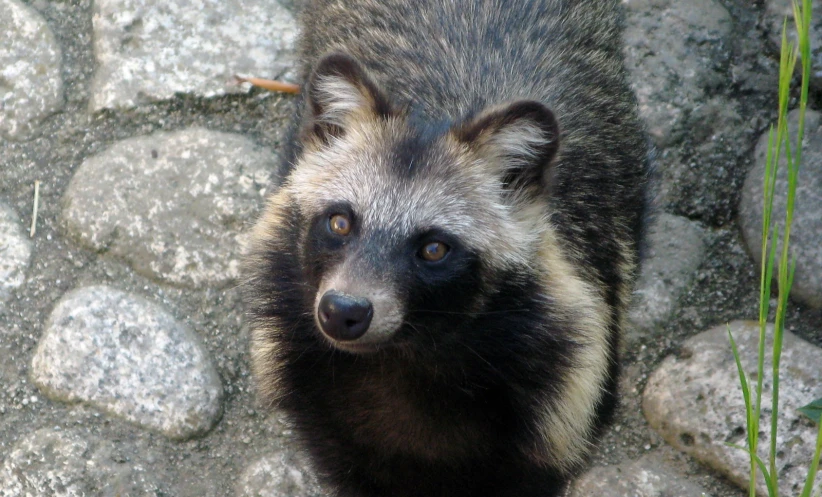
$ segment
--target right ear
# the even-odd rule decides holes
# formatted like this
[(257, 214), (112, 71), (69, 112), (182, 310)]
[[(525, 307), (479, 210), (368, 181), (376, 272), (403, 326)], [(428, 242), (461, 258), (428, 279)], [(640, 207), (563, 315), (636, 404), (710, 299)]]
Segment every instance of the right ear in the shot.
[(387, 97), (373, 81), (359, 62), (350, 55), (340, 52), (324, 55), (317, 64), (308, 82), (306, 94), (306, 114), (303, 138), (317, 138), (324, 142), (344, 134), (347, 126), (353, 117), (376, 118), (385, 118), (390, 116), (392, 111)]
[(505, 188), (515, 190), (542, 184), (546, 169), (550, 167), (556, 156), (559, 149), (560, 130), (556, 119), (552, 111), (539, 101), (520, 100), (485, 110), (475, 117), (457, 125), (452, 131), (457, 139), (490, 160), (490, 171), (498, 177)]

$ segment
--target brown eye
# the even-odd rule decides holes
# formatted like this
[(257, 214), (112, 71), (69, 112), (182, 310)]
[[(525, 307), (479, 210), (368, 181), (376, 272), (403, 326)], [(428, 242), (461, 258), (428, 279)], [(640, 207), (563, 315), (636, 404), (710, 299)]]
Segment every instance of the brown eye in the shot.
[(445, 244), (441, 242), (432, 242), (423, 246), (420, 252), (420, 256), (425, 260), (429, 262), (437, 262), (443, 259), (449, 251), (449, 247)]
[(351, 231), (351, 224), (350, 219), (346, 216), (341, 214), (337, 214), (332, 216), (329, 220), (329, 227), (332, 232), (340, 235), (344, 236), (348, 235)]

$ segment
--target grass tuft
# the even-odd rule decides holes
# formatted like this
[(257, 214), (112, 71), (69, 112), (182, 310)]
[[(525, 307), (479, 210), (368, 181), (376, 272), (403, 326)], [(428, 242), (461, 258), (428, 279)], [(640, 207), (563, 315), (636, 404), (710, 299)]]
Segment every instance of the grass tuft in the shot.
[[(793, 0), (793, 10), (798, 43), (794, 45), (787, 40), (787, 19), (783, 24), (778, 96), (778, 116), (776, 127), (769, 130), (764, 181), (763, 219), (761, 245), (759, 332), (756, 385), (753, 392), (740, 361), (736, 344), (729, 329), (729, 337), (736, 362), (746, 410), (747, 448), (742, 448), (750, 455), (749, 497), (756, 497), (757, 470), (762, 473), (770, 497), (779, 497), (776, 441), (779, 407), (779, 379), (787, 302), (793, 282), (796, 261), (788, 255), (799, 171), (802, 159), (802, 150), (811, 66), (810, 28), (812, 15), (811, 0)], [(771, 284), (776, 265), (778, 292), (772, 340), (772, 383), (770, 441), (767, 465), (758, 455), (759, 426), (761, 415), (767, 322), (771, 307), (770, 300)], [(822, 450), (822, 399), (817, 399), (799, 410), (819, 425), (816, 447), (801, 497), (810, 497)], [(785, 158), (788, 180), (787, 202), (781, 234), (773, 222), (773, 209), (777, 174), (781, 157)], [(791, 83), (798, 61), (801, 61), (801, 78), (798, 131), (795, 137), (790, 137), (787, 120)], [(777, 266), (777, 243), (781, 239), (781, 249)]]

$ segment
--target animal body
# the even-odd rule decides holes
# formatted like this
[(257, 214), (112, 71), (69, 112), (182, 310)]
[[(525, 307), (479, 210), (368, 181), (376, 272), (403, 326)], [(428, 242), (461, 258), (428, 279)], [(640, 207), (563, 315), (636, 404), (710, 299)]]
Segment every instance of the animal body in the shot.
[(615, 409), (620, 334), (637, 270), (645, 213), (648, 167), (646, 143), (623, 67), (618, 0), (308, 0), (303, 7), (301, 48), (305, 71), (298, 130), (284, 166), (284, 180), (255, 227), (244, 280), (257, 385), (262, 397), (291, 418), (321, 480), (338, 497), (469, 496), (558, 496), (586, 458)]

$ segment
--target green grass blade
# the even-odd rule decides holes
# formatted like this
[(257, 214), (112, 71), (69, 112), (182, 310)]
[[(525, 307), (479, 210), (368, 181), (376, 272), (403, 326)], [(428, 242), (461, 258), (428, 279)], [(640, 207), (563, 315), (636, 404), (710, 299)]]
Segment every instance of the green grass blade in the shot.
[[(769, 457), (769, 467), (772, 475), (777, 475), (776, 465), (777, 451), (776, 447), (779, 406), (780, 373), (781, 355), (782, 350), (787, 303), (793, 278), (793, 271), (789, 267), (789, 249), (799, 165), (798, 161), (801, 160), (804, 108), (800, 108), (800, 128), (796, 137), (796, 155), (792, 154), (791, 139), (788, 132), (786, 118), (780, 112), (780, 122), (777, 127), (778, 142), (780, 133), (784, 138), (785, 156), (787, 166), (788, 184), (787, 201), (782, 236), (782, 248), (779, 261), (778, 282), (779, 291), (773, 339), (772, 372), (773, 385), (771, 403), (771, 433)], [(798, 52), (792, 49), (787, 55), (787, 67), (794, 69)], [(799, 5), (793, 4), (797, 9)]]
[(760, 286), (760, 308), (759, 319), (760, 327), (763, 328), (768, 316), (770, 287), (771, 281), (766, 279), (768, 259), (769, 260), (768, 241), (770, 234), (771, 214), (773, 205), (772, 182), (773, 154), (776, 148), (775, 141), (777, 137), (772, 124), (768, 136), (768, 145), (766, 153), (765, 171), (763, 179), (763, 207), (761, 249)]
[[(769, 459), (769, 470), (775, 482), (778, 474), (776, 468), (777, 450), (776, 445), (779, 408), (780, 374), (781, 355), (788, 295), (790, 291), (789, 281), (792, 282), (792, 275), (789, 275), (788, 260), (791, 226), (792, 222), (798, 166), (797, 158), (801, 160), (801, 154), (793, 155), (787, 123), (787, 109), (791, 77), (797, 61), (798, 52), (793, 45), (787, 42), (787, 30), (783, 28), (783, 43), (780, 62), (779, 115), (777, 126), (776, 152), (773, 157), (775, 166), (771, 178), (775, 188), (776, 171), (780, 157), (780, 145), (784, 144), (789, 186), (787, 204), (782, 234), (782, 248), (779, 260), (778, 273), (778, 296), (773, 338), (772, 373), (771, 422)], [(801, 149), (802, 137), (797, 134), (797, 149)], [(798, 27), (804, 27), (804, 18), (798, 18)], [(797, 16), (800, 14), (798, 4), (794, 3)], [(778, 496), (778, 485), (775, 485), (777, 491), (771, 496)], [(774, 240), (778, 235), (778, 230), (773, 233)], [(800, 128), (803, 117), (800, 115)], [(776, 256), (772, 251), (770, 257)], [(768, 194), (774, 194), (772, 189)]]
[[(778, 497), (778, 473), (776, 467), (777, 424), (779, 412), (780, 369), (788, 298), (795, 277), (796, 259), (789, 256), (789, 248), (799, 170), (802, 160), (802, 148), (811, 64), (810, 52), (811, 0), (791, 0), (797, 36), (797, 44), (789, 43), (787, 32), (787, 18), (783, 22), (778, 97), (778, 117), (776, 127), (769, 130), (763, 189), (763, 217), (761, 245), (762, 255), (760, 279), (759, 336), (757, 365), (756, 400), (752, 400), (751, 385), (742, 368), (736, 344), (728, 329), (745, 401), (748, 434), (748, 450), (751, 460), (751, 497), (755, 496), (756, 467), (763, 473), (770, 497)], [(770, 309), (770, 292), (775, 270), (778, 292), (773, 332), (771, 419), (771, 429), (768, 468), (757, 453), (758, 429), (761, 414), (767, 320)], [(773, 210), (777, 176), (784, 147), (788, 188), (784, 222), (780, 229), (773, 228)], [(800, 94), (798, 128), (796, 136), (791, 137), (788, 129), (787, 116), (790, 99), (790, 84), (796, 68), (797, 60), (801, 60), (802, 76), (802, 88)], [(818, 449), (802, 497), (809, 497), (819, 462)], [(780, 240), (781, 248), (777, 259), (777, 244)], [(822, 428), (819, 437), (822, 444)]]
[(795, 273), (796, 265), (796, 257), (792, 258), (792, 259), (788, 274), (787, 287), (788, 289), (792, 288)]
[(765, 464), (755, 453), (753, 456), (765, 480), (768, 491), (769, 496), (774, 497), (778, 496), (778, 492), (777, 479), (774, 475), (773, 479), (766, 469)]
[(755, 497), (756, 488), (755, 484), (756, 478), (756, 464), (753, 456), (756, 454), (756, 450), (758, 435), (758, 425), (755, 421), (748, 380), (745, 373), (739, 357), (738, 349), (729, 325), (728, 324), (727, 330), (738, 372), (740, 383), (742, 390), (746, 413), (746, 420), (748, 451), (751, 456), (750, 480), (749, 493), (750, 497)]
[[(742, 390), (748, 421), (750, 422), (753, 412), (750, 393), (749, 384), (740, 359), (737, 346), (729, 326), (728, 324), (727, 330), (738, 372), (739, 379)], [(750, 432), (751, 426), (748, 426)]]
[[(758, 467), (763, 475), (769, 495), (776, 495), (776, 481), (770, 475), (764, 462), (757, 454), (751, 452), (744, 447), (734, 444), (726, 442), (724, 445), (747, 452)], [(752, 483), (755, 489), (755, 483)]]
[(819, 466), (820, 458), (822, 451), (822, 399), (818, 399), (807, 406), (800, 408), (800, 412), (807, 413), (803, 410), (812, 405), (818, 404), (818, 408), (811, 409), (811, 414), (816, 417), (808, 416), (816, 421), (818, 425), (817, 432), (817, 438), (815, 450), (803, 490), (800, 497), (810, 497)]
[[(801, 143), (801, 139), (804, 135), (804, 126), (805, 110), (807, 105), (808, 97), (809, 84), (811, 73), (811, 43), (810, 30), (812, 15), (812, 0), (803, 0), (801, 10), (798, 2), (794, 0), (794, 17), (796, 26), (800, 57), (802, 64), (802, 79), (800, 95), (800, 111), (799, 128), (798, 133), (800, 138), (798, 143)], [(801, 161), (801, 147), (797, 155), (797, 166)]]
[[(758, 446), (759, 423), (761, 418), (762, 394), (763, 390), (765, 347), (768, 311), (770, 307), (770, 292), (776, 256), (776, 233), (771, 230), (774, 195), (782, 144), (784, 140), (786, 125), (782, 114), (784, 93), (782, 89), (784, 82), (782, 72), (780, 72), (780, 113), (775, 132), (771, 127), (772, 133), (769, 137), (769, 156), (771, 160), (766, 164), (765, 186), (764, 190), (762, 237), (763, 241), (762, 264), (762, 274), (760, 284), (760, 311), (756, 392), (755, 411), (751, 425), (754, 433), (751, 445), (753, 453), (756, 453)], [(781, 68), (787, 65), (788, 57), (786, 34), (783, 30), (783, 46)], [(755, 461), (751, 460), (752, 473), (755, 472)], [(769, 236), (771, 241), (769, 248), (768, 241)]]

